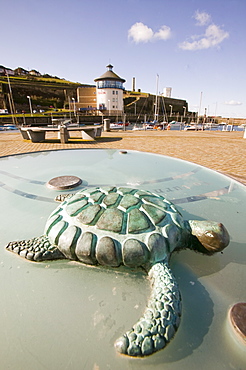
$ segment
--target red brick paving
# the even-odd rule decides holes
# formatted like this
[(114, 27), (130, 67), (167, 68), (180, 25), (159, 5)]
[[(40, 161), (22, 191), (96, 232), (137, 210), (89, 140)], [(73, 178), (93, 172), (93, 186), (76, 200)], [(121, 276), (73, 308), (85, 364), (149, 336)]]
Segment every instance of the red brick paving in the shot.
[(82, 148), (99, 148), (103, 149), (107, 148), (136, 150), (161, 154), (182, 159), (196, 163), (223, 173), (236, 179), (246, 185), (246, 139), (243, 138), (243, 132), (199, 131), (192, 132), (171, 130), (169, 131), (119, 131), (103, 132), (102, 137), (93, 142), (83, 140), (78, 137), (70, 140), (68, 144), (62, 144), (50, 134), (47, 141), (42, 143), (33, 143), (23, 140), (21, 134), (17, 132), (0, 132), (0, 157), (14, 154), (50, 150)]

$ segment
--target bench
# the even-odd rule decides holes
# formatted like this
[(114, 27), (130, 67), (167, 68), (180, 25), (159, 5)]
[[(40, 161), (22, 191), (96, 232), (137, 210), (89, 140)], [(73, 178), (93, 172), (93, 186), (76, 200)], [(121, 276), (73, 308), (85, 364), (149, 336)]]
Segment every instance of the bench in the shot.
[(57, 136), (61, 143), (68, 143), (68, 139), (70, 138), (70, 134), (75, 131), (81, 132), (82, 139), (87, 140), (94, 140), (96, 138), (101, 136), (102, 129), (102, 125), (93, 125), (73, 127), (68, 127), (64, 125), (61, 125), (57, 127), (20, 127), (20, 131), (24, 140), (30, 140), (33, 142), (41, 142), (45, 141), (45, 137), (47, 132), (53, 132), (57, 133)]

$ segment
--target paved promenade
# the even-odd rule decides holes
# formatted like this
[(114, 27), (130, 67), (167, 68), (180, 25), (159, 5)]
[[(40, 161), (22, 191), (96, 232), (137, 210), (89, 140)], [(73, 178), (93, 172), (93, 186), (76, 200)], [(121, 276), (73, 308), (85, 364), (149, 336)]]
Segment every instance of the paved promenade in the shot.
[(177, 131), (172, 130), (168, 131), (119, 131), (103, 132), (102, 137), (94, 141), (83, 141), (79, 137), (71, 139), (68, 144), (60, 144), (52, 135), (48, 137), (48, 141), (43, 143), (33, 143), (23, 140), (21, 134), (17, 132), (0, 132), (0, 157), (14, 154), (50, 150), (84, 148), (96, 148), (105, 149), (109, 148), (120, 149), (128, 149), (161, 154), (182, 159), (196, 163), (223, 173), (236, 179), (246, 185), (246, 139), (243, 138), (243, 132), (197, 131), (198, 132)]

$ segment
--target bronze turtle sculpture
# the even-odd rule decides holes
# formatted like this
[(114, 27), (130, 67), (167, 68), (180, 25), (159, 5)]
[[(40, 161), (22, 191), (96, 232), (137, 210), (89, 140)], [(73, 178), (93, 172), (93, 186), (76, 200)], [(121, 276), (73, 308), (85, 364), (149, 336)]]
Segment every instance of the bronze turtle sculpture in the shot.
[(115, 347), (120, 353), (132, 356), (144, 356), (149, 355), (165, 347), (174, 335), (179, 325), (181, 314), (181, 297), (177, 283), (169, 267), (169, 259), (172, 251), (189, 248), (209, 255), (224, 249), (229, 244), (229, 236), (227, 231), (221, 223), (206, 221), (185, 220), (173, 204), (162, 196), (148, 191), (124, 187), (115, 187), (100, 187), (83, 190), (65, 199), (48, 218), (45, 228), (44, 235), (28, 240), (10, 242), (6, 248), (32, 261), (42, 261), (67, 258), (91, 265), (101, 265), (115, 267), (122, 265), (129, 267), (141, 267), (145, 269), (151, 281), (151, 294), (143, 315), (135, 325), (115, 342)]

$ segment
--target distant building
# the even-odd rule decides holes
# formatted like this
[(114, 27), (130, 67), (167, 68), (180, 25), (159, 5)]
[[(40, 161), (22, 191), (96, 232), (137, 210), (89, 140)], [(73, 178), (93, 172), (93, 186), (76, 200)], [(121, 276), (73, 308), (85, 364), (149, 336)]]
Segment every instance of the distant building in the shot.
[(82, 86), (84, 87), (79, 87), (77, 90), (77, 99), (76, 108), (80, 111), (87, 113), (88, 112), (95, 112), (97, 108), (96, 91), (96, 87), (94, 86)]
[(13, 71), (16, 73), (14, 74), (19, 75), (27, 75), (30, 73), (28, 71), (20, 67), (19, 67)]
[(164, 97), (171, 98), (172, 88), (173, 87), (166, 87), (165, 89), (164, 87), (163, 95)]
[(30, 72), (29, 70), (29, 74), (35, 76), (41, 76), (41, 73), (35, 70), (31, 70)]
[(9, 74), (7, 75), (12, 76), (15, 74), (13, 70), (9, 68), (7, 68), (1, 65), (0, 68), (0, 73), (1, 75), (5, 75)]
[(41, 76), (41, 75), (38, 71), (34, 70), (28, 71), (20, 67), (16, 68), (18, 69), (13, 70), (9, 68), (3, 67), (5, 66), (0, 65), (0, 75), (7, 75), (7, 74), (11, 76), (18, 75), (26, 75)]
[(123, 104), (123, 91), (124, 89), (123, 84), (125, 80), (117, 75), (117, 74), (112, 71), (113, 67), (110, 63), (107, 67), (109, 69), (100, 77), (95, 79), (96, 85), (97, 109), (101, 114), (110, 115), (122, 114), (124, 105)]

